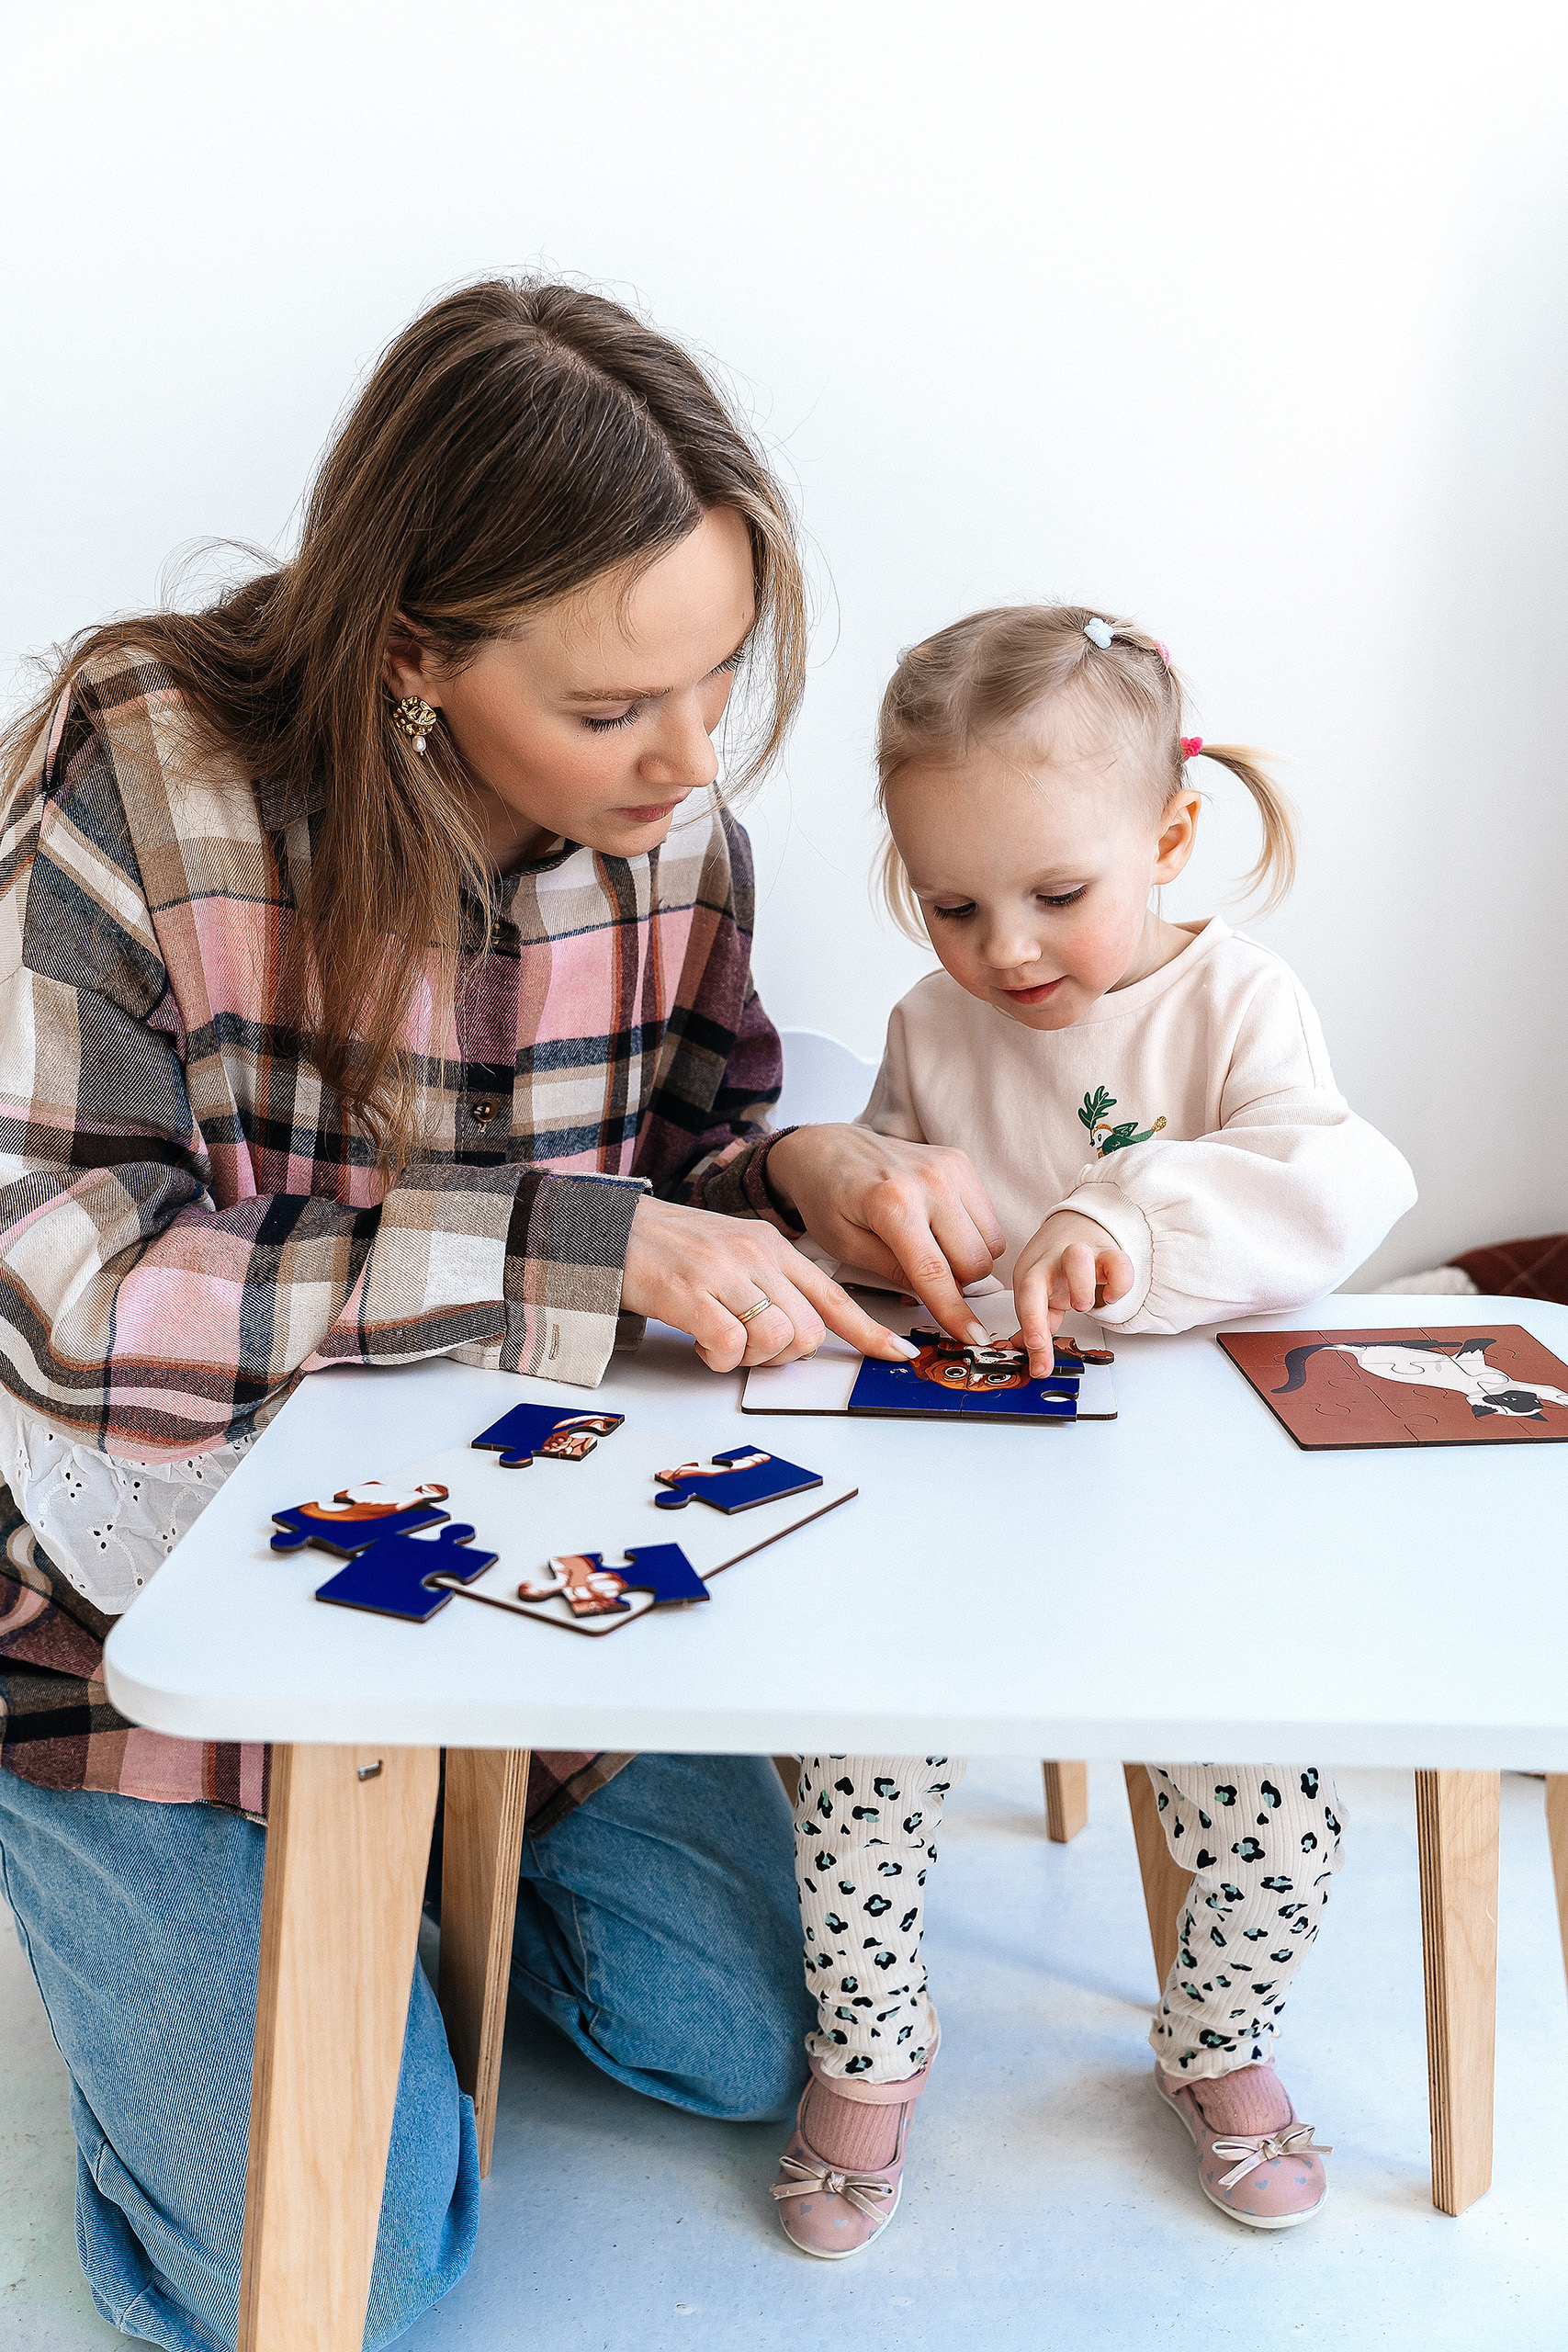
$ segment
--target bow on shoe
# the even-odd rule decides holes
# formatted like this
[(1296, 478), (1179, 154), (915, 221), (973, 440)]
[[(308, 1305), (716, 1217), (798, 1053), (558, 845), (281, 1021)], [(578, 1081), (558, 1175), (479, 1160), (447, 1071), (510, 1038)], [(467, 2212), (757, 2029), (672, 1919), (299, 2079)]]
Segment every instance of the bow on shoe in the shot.
[(885, 2205), (895, 2194), (894, 2185), (873, 2175), (838, 2170), (819, 2159), (806, 2165), (786, 2153), (779, 2161), (791, 2178), (774, 2184), (771, 2191), (776, 2200), (819, 2192), (842, 2196), (863, 2215), (874, 2221), (881, 2219), (876, 2200)]
[(1222, 2177), (1217, 2185), (1221, 2189), (1229, 2190), (1264, 2163), (1287, 2155), (1301, 2155), (1309, 2152), (1319, 2154), (1333, 2153), (1332, 2146), (1311, 2147), (1314, 2128), (1297, 2123), (1279, 2134), (1216, 2138), (1212, 2143), (1212, 2154), (1220, 2159), (1239, 2158), (1231, 2170)]

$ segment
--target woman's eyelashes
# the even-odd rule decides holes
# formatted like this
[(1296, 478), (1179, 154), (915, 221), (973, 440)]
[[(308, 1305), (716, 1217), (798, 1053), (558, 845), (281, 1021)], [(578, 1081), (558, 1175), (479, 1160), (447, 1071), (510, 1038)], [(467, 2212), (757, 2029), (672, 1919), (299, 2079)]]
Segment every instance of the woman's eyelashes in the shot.
[[(640, 715), (645, 706), (642, 702), (635, 702), (623, 712), (610, 717), (584, 717), (582, 723), (592, 731), (607, 731), (627, 727)], [(716, 678), (721, 675), (733, 676), (743, 665), (748, 649), (744, 643), (716, 666), (710, 675)]]

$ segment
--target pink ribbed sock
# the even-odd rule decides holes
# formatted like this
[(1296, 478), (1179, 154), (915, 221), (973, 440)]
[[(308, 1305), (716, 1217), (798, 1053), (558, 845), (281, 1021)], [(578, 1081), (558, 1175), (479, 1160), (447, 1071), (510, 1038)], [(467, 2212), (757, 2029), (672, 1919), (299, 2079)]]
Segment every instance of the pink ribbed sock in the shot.
[(844, 2170), (879, 2170), (891, 2163), (897, 2151), (900, 2107), (896, 2104), (870, 2104), (837, 2096), (825, 2079), (814, 2076), (809, 2086), (801, 2119), (801, 2130), (808, 2144), (829, 2165)]
[(1251, 2064), (1216, 2078), (1201, 2078), (1190, 2085), (1208, 2128), (1215, 2134), (1252, 2137), (1277, 2132), (1291, 2120), (1292, 2105), (1270, 2064)]

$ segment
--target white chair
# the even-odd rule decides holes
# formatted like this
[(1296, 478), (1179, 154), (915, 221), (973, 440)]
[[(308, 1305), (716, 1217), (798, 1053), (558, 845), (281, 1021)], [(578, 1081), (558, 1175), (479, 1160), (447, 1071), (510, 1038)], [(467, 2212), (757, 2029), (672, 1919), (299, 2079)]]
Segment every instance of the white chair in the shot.
[(784, 1085), (781, 1100), (770, 1117), (777, 1128), (798, 1124), (853, 1121), (868, 1102), (878, 1064), (860, 1059), (846, 1045), (826, 1034), (808, 1029), (792, 1029), (780, 1033), (784, 1052)]

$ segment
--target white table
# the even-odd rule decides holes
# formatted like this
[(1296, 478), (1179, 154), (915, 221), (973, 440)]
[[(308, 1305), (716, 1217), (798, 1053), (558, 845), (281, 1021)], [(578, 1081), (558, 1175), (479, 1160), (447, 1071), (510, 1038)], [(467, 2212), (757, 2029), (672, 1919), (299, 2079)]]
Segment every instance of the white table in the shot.
[[(592, 1395), (434, 1362), (398, 1370), (330, 1372), (305, 1383), (113, 1634), (107, 1657), (109, 1696), (135, 1722), (185, 1736), (276, 1741), (241, 2350), (349, 2352), (359, 2341), (440, 1748), (450, 1756), (443, 1996), (463, 2074), (482, 2092), (493, 2075), (527, 1747), (762, 1752), (818, 1750), (1290, 1761), (1416, 1767), (1423, 1776), (1434, 2083), (1447, 2070), (1438, 2199), (1453, 2211), (1477, 2192), (1482, 2072), (1490, 2167), (1490, 2023), (1486, 1871), (1500, 1766), (1568, 1773), (1568, 1580), (1562, 1574), (1568, 1449), (1547, 1445), (1302, 1453), (1204, 1331), (1172, 1340), (1115, 1339), (1119, 1420), (1068, 1428), (740, 1418), (738, 1380), (707, 1374), (685, 1341), (660, 1329)], [(712, 1607), (656, 1617), (592, 1642), (456, 1600), (423, 1629), (310, 1604), (324, 1555), (270, 1553), (270, 1512), (465, 1442), (519, 1396), (625, 1411), (693, 1459), (745, 1439), (859, 1482), (859, 1498), (718, 1578)], [(1521, 1323), (1568, 1361), (1568, 1309), (1522, 1300), (1346, 1296), (1245, 1329)]]

